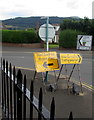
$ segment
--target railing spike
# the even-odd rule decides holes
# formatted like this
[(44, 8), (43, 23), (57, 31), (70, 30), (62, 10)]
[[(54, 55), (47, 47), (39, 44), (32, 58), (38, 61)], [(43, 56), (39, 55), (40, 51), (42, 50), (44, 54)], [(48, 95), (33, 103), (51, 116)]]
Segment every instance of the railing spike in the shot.
[(72, 111), (71, 113), (70, 111), (69, 120), (73, 120), (73, 116)]

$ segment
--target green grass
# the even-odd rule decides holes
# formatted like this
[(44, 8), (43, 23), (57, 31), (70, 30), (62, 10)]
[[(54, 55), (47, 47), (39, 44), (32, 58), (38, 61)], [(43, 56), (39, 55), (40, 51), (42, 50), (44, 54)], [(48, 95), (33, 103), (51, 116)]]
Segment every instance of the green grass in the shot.
[[(59, 48), (59, 45), (57, 44), (49, 44), (49, 48)], [(46, 44), (44, 44), (45, 49), (46, 48)]]

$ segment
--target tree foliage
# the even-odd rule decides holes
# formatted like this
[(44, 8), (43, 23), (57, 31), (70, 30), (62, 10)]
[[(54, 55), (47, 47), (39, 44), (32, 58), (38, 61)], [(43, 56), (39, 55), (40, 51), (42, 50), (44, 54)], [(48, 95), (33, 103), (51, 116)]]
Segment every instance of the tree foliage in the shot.
[(94, 47), (94, 19), (89, 19), (86, 17), (83, 19), (76, 20), (72, 19), (66, 19), (62, 22), (60, 26), (61, 30), (70, 29), (79, 31), (84, 32), (88, 35), (92, 35), (93, 37), (93, 43), (92, 41)]
[(61, 32), (59, 38), (59, 45), (60, 47), (69, 48), (76, 48), (77, 40), (77, 35), (81, 34), (85, 34), (85, 33), (74, 30), (67, 29), (62, 31)]

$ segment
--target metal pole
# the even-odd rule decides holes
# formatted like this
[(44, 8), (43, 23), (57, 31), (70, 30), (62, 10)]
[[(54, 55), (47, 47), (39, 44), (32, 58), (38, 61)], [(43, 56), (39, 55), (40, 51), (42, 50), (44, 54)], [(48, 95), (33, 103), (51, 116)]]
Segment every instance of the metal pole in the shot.
[[(49, 47), (48, 36), (48, 27), (49, 21), (49, 17), (47, 17), (46, 24), (46, 45), (47, 53), (49, 51)], [(46, 71), (45, 82), (49, 81), (48, 80), (48, 71)]]
[(49, 21), (49, 17), (47, 17), (46, 26), (46, 47), (47, 51), (49, 51), (49, 47), (48, 36), (48, 27)]

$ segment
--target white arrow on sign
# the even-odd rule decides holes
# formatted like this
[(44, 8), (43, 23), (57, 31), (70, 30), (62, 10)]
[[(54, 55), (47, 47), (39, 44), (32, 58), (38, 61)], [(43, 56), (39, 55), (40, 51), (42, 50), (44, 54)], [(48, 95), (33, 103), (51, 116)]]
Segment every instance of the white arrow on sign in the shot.
[(77, 49), (86, 50), (91, 50), (92, 46), (92, 36), (90, 35), (78, 35), (77, 42)]
[[(79, 42), (81, 46), (91, 47), (91, 44), (92, 36), (84, 35), (79, 38)], [(84, 45), (84, 43), (85, 43), (85, 44)]]

